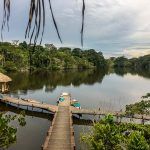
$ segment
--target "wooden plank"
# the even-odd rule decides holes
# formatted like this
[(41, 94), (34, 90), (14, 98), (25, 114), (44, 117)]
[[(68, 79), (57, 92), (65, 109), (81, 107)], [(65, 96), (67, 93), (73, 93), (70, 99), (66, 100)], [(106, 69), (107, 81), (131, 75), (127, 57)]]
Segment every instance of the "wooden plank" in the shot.
[(121, 117), (128, 118), (141, 119), (146, 120), (150, 120), (150, 115), (140, 115), (136, 114), (132, 116), (129, 116), (127, 115), (123, 112), (118, 112), (104, 111), (106, 112), (97, 110), (83, 109), (76, 109), (71, 107), (71, 110), (72, 114), (79, 114), (84, 115), (82, 114), (93, 115), (102, 115), (113, 114), (111, 115)]
[(2, 102), (6, 103), (10, 103), (23, 106), (27, 106), (39, 108), (47, 110), (52, 112), (56, 112), (58, 110), (58, 106), (47, 104), (41, 103), (37, 101), (33, 100), (35, 101), (32, 101), (32, 102), (20, 99), (8, 97), (5, 96), (4, 98), (0, 100)]
[(45, 142), (43, 146), (43, 150), (74, 150), (75, 148), (74, 133), (73, 128), (72, 115), (70, 109), (70, 96), (64, 96), (65, 100), (64, 101), (59, 103), (59, 105), (57, 113), (56, 113), (51, 126), (48, 132)]

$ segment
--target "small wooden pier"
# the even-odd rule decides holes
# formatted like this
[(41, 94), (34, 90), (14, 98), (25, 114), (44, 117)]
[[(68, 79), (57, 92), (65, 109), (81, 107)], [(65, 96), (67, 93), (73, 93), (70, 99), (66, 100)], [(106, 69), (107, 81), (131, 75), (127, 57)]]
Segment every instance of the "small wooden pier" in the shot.
[(1, 102), (8, 104), (14, 104), (17, 106), (15, 107), (26, 106), (28, 107), (29, 106), (33, 108), (38, 108), (46, 110), (51, 112), (54, 113), (58, 111), (58, 107), (57, 106), (44, 103), (39, 102), (35, 100), (29, 99), (19, 99), (6, 96), (2, 96), (4, 97), (0, 99)]
[(117, 112), (109, 111), (102, 111), (98, 110), (94, 109), (96, 110), (84, 109), (76, 109), (72, 108), (72, 114), (76, 114), (81, 115), (85, 114), (86, 115), (104, 115), (105, 117), (106, 114), (110, 114), (117, 117), (121, 117), (130, 118), (139, 119), (150, 120), (150, 115), (141, 115), (135, 114), (131, 116), (127, 116), (124, 112), (115, 111)]
[(70, 103), (71, 97), (69, 95), (65, 95), (67, 96), (64, 96), (64, 101), (59, 103), (58, 106), (58, 110), (55, 114), (52, 124), (48, 132), (47, 131), (47, 136), (44, 144), (42, 148), (44, 149), (42, 150), (73, 150), (75, 149), (74, 132), (73, 128), (72, 115), (70, 109)]
[(45, 110), (54, 114), (54, 117), (47, 134), (44, 144), (42, 145), (42, 149), (45, 150), (75, 150), (74, 130), (73, 127), (72, 114), (83, 115), (83, 114), (92, 115), (104, 115), (111, 114), (117, 118), (121, 117), (128, 118), (141, 119), (143, 123), (145, 119), (146, 120), (150, 120), (150, 116), (142, 115), (127, 116), (122, 112), (103, 112), (99, 110), (82, 109), (78, 109), (74, 107), (71, 106), (71, 96), (68, 94), (64, 95), (63, 94), (64, 100), (63, 102), (59, 102), (58, 106), (48, 104), (34, 100), (30, 99), (19, 99), (6, 96), (3, 96), (3, 94), (0, 98), (0, 102), (6, 103), (8, 105), (12, 105), (13, 103), (13, 107), (19, 108), (24, 106), (28, 108), (28, 107), (34, 108), (38, 108), (44, 110)]

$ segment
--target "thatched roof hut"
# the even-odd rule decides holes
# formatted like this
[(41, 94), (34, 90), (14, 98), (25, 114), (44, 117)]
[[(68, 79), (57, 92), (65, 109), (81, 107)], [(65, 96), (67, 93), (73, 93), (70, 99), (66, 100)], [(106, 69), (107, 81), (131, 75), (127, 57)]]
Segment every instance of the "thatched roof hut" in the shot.
[(5, 75), (2, 73), (0, 73), (0, 82), (1, 86), (0, 87), (0, 91), (3, 93), (7, 92), (9, 90), (9, 86), (5, 83), (12, 81), (12, 79), (6, 75)]
[(3, 83), (9, 82), (13, 80), (12, 79), (6, 75), (5, 75), (2, 73), (0, 73), (0, 82)]

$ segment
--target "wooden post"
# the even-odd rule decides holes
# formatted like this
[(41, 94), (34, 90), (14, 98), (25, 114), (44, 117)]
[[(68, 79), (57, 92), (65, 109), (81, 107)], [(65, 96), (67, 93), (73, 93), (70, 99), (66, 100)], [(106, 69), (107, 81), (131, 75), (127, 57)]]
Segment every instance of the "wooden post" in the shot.
[(9, 84), (7, 84), (7, 91), (9, 91)]
[(3, 85), (4, 87), (3, 93), (4, 92), (5, 93), (7, 91), (6, 86), (6, 82), (5, 81)]
[[(99, 114), (99, 120), (100, 118), (100, 112)], [(99, 108), (99, 113), (100, 111), (100, 106)]]
[(4, 90), (4, 83), (2, 83), (2, 90), (1, 90), (3, 94)]
[(143, 114), (142, 116), (142, 123), (144, 126), (145, 121), (144, 120)]
[(18, 110), (19, 108), (19, 101), (18, 103)]
[(41, 147), (41, 150), (43, 150), (43, 144)]

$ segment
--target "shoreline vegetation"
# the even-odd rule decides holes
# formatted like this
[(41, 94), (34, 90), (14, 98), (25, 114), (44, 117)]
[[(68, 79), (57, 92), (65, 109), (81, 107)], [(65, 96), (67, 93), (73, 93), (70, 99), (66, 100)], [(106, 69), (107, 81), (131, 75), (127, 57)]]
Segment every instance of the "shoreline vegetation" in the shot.
[(57, 49), (54, 45), (50, 44), (46, 45), (45, 47), (37, 45), (35, 47), (31, 45), (29, 47), (26, 42), (20, 43), (18, 44), (20, 45), (11, 45), (13, 44), (6, 42), (2, 42), (4, 43), (0, 43), (0, 66), (1, 70), (8, 71), (23, 71), (40, 69), (51, 70), (55, 70), (76, 69), (92, 69), (97, 67), (100, 68), (104, 68), (106, 65), (106, 61), (103, 56), (103, 54), (92, 49), (84, 51), (78, 48), (70, 49), (72, 48), (65, 47), (61, 47)]
[[(111, 114), (109, 114), (99, 121), (93, 124), (93, 126), (88, 133), (81, 133), (81, 142), (83, 142), (88, 148), (86, 149), (97, 150), (145, 150), (149, 150), (150, 148), (150, 125), (148, 124), (143, 125), (143, 124), (128, 123), (124, 123), (120, 122), (116, 124), (115, 119)], [(126, 108), (125, 113), (128, 115), (140, 114), (144, 115), (150, 115), (150, 93), (145, 94), (147, 95), (141, 97), (142, 101), (138, 102), (134, 104), (126, 105)]]
[(14, 126), (13, 123), (14, 122), (23, 127), (24, 126), (26, 125), (25, 115), (25, 111), (20, 111), (20, 114), (18, 115), (12, 115), (8, 113), (4, 114), (6, 113), (0, 112), (0, 136), (1, 134), (0, 143), (0, 149), (3, 150), (7, 149), (11, 144), (15, 143), (17, 139), (17, 134), (16, 136), (17, 131), (17, 127)]
[(76, 48), (72, 49), (68, 47), (63, 47), (57, 48), (52, 44), (45, 44), (45, 46), (42, 46), (38, 45), (34, 47), (33, 45), (28, 45), (25, 41), (23, 42), (18, 44), (14, 43), (4, 42), (0, 42), (0, 71), (2, 72), (17, 71), (32, 71), (41, 69), (50, 70), (60, 70), (77, 69), (81, 70), (88, 69), (103, 69), (107, 70), (112, 68), (117, 70), (122, 69), (131, 69), (133, 70), (142, 72), (142, 70), (146, 70), (146, 71), (150, 72), (150, 54), (148, 55), (142, 56), (138, 58), (134, 58), (128, 59), (123, 56), (115, 58), (116, 57), (110, 57), (109, 59), (105, 59), (101, 51), (97, 52), (97, 51), (93, 49), (83, 50), (79, 48)]
[(136, 114), (145, 115), (150, 115), (150, 93), (145, 94), (147, 95), (141, 97), (142, 100), (140, 102), (136, 102), (135, 104), (126, 105), (126, 111), (125, 111), (127, 115), (132, 115)]
[(146, 125), (130, 123), (115, 123), (115, 120), (113, 116), (112, 115), (108, 115), (98, 122), (94, 124), (89, 133), (82, 133), (81, 136), (81, 142), (85, 143), (87, 146), (89, 150), (149, 150), (150, 148), (150, 125)]

